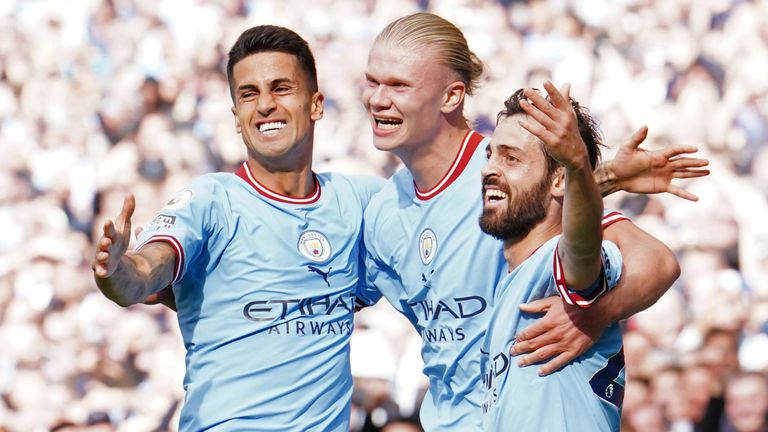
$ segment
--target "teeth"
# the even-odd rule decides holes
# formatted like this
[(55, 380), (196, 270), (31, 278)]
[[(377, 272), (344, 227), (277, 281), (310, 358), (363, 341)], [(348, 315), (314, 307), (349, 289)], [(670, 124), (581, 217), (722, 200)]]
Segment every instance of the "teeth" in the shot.
[(509, 196), (506, 193), (500, 190), (496, 189), (486, 189), (485, 193), (485, 197), (488, 199), (505, 199)]
[(264, 123), (260, 125), (259, 126), (259, 131), (265, 133), (270, 132), (274, 132), (283, 128), (286, 126), (286, 122), (267, 122), (269, 123)]
[(401, 126), (402, 122), (402, 120), (390, 119), (384, 119), (376, 118), (375, 120), (377, 124), (378, 127), (382, 129), (395, 129)]

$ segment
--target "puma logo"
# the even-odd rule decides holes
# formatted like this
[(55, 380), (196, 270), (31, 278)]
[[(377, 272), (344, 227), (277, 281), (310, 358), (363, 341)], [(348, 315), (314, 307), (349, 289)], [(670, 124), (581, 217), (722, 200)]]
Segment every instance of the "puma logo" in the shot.
[[(423, 282), (425, 287), (429, 287), (428, 280), (427, 276), (423, 273), (421, 275), (422, 282)], [(430, 279), (433, 273), (434, 273), (434, 269), (432, 269), (429, 274)]]
[(329, 284), (328, 278), (329, 274), (332, 269), (332, 267), (329, 268), (327, 272), (323, 272), (320, 268), (313, 266), (309, 265), (311, 266), (307, 266), (309, 272), (313, 272), (316, 273), (321, 276), (329, 288), (330, 286), (330, 282)]

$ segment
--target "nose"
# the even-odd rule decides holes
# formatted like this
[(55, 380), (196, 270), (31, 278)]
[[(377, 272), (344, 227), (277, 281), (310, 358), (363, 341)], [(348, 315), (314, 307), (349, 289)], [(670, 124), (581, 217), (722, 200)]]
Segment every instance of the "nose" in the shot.
[(267, 116), (276, 109), (276, 103), (273, 95), (268, 92), (263, 92), (259, 97), (257, 103), (257, 109), (262, 116)]
[(495, 158), (492, 156), (488, 158), (488, 159), (484, 165), (481, 170), (481, 178), (484, 180), (489, 177), (494, 176), (498, 176), (499, 174), (498, 164), (496, 163)]
[(365, 100), (365, 104), (370, 108), (375, 108), (379, 109), (386, 108), (390, 105), (390, 100), (389, 93), (386, 86), (380, 84), (373, 87), (368, 87), (364, 93)]

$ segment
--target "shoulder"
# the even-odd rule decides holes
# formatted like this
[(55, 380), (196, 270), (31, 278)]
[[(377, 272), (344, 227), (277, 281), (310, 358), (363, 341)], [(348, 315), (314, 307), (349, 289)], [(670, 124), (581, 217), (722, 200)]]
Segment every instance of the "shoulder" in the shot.
[(367, 204), (370, 200), (385, 184), (386, 180), (379, 177), (363, 175), (347, 175), (329, 172), (316, 174), (322, 186), (331, 188), (341, 194), (349, 193), (353, 193), (360, 198), (363, 203)]
[(235, 188), (242, 187), (237, 184), (240, 180), (234, 175), (230, 173), (210, 173), (198, 177), (194, 179), (184, 188), (176, 193), (167, 203), (163, 210), (172, 209), (182, 209), (183, 207), (202, 208), (209, 210), (221, 207), (230, 200), (229, 192)]

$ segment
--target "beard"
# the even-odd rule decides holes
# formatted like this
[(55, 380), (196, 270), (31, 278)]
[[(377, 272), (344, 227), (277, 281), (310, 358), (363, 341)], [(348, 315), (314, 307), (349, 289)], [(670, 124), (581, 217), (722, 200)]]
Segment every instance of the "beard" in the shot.
[(488, 209), (484, 206), (483, 211), (479, 219), (479, 225), (483, 232), (503, 241), (517, 241), (523, 238), (539, 223), (544, 220), (547, 214), (549, 189), (550, 189), (550, 176), (544, 176), (541, 181), (525, 190), (519, 190), (512, 194), (508, 185), (502, 185), (493, 180), (484, 181), (484, 185), (493, 184), (502, 189), (507, 195), (508, 206), (501, 210)]

